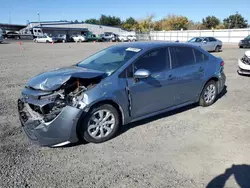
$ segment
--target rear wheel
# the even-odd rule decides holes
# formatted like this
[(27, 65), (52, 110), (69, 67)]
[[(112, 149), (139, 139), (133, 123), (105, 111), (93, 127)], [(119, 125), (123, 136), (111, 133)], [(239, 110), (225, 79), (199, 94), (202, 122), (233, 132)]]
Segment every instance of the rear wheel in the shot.
[(215, 52), (219, 52), (220, 51), (220, 47), (218, 46), (216, 46), (215, 51)]
[(239, 48), (243, 48), (243, 46), (239, 46)]
[(215, 102), (217, 95), (218, 91), (216, 82), (213, 80), (212, 80), (208, 82), (203, 89), (202, 93), (201, 93), (199, 102), (200, 106), (206, 107), (211, 105)]
[(93, 108), (87, 115), (84, 119), (84, 120), (80, 128), (80, 134), (83, 139), (89, 142), (95, 143), (99, 143), (104, 142), (110, 139), (117, 133), (119, 126), (119, 115), (117, 111), (113, 106), (108, 104), (104, 104)]
[(46, 43), (49, 43), (48, 39), (47, 41), (46, 39)]

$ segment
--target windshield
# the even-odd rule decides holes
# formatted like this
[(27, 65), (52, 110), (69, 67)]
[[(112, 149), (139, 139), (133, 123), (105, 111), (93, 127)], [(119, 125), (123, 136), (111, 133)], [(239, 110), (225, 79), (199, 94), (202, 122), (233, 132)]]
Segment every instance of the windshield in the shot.
[(115, 72), (115, 71), (129, 60), (137, 53), (141, 50), (141, 49), (116, 46), (108, 48), (107, 48), (87, 58), (81, 62), (77, 65), (84, 68), (96, 70), (104, 72), (110, 75)]
[(191, 39), (187, 42), (202, 42), (203, 38), (196, 37)]
[(250, 35), (245, 38), (246, 39), (250, 39)]

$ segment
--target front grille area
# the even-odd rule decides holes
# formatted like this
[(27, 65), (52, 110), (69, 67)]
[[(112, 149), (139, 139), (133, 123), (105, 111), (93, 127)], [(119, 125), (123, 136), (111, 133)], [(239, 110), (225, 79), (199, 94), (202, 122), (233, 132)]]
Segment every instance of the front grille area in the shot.
[(249, 58), (245, 55), (244, 55), (241, 60), (244, 64), (250, 65), (250, 58)]

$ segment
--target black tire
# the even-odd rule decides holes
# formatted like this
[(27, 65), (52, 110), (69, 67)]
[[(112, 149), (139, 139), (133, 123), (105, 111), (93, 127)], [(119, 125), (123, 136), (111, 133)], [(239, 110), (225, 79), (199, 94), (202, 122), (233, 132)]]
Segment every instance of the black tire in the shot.
[[(211, 105), (216, 101), (218, 92), (217, 83), (213, 80), (212, 80), (208, 82), (204, 87), (200, 96), (199, 103), (200, 106), (206, 107)], [(205, 99), (205, 93), (207, 89), (210, 85), (213, 85), (215, 88), (214, 98), (210, 101), (207, 102)]]
[[(92, 108), (88, 113), (83, 119), (83, 120), (80, 124), (80, 130), (79, 128), (81, 138), (88, 142), (95, 143), (101, 143), (109, 140), (115, 136), (119, 128), (120, 122), (119, 114), (116, 109), (112, 105), (108, 104), (103, 104), (105, 105), (100, 105)], [(112, 130), (106, 137), (100, 138), (94, 138), (89, 134), (88, 129), (88, 124), (93, 114), (100, 110), (107, 110), (111, 112), (114, 116), (115, 121), (114, 126)]]
[(49, 43), (48, 39), (47, 41), (46, 39), (46, 43)]
[(215, 52), (219, 52), (220, 51), (220, 47), (218, 46), (216, 46), (215, 51)]
[(239, 46), (239, 48), (243, 48), (243, 46)]

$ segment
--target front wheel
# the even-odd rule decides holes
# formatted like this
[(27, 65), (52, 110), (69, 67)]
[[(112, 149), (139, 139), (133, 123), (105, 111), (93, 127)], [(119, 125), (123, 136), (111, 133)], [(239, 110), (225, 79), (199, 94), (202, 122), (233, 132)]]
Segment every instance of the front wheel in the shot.
[(201, 94), (199, 102), (200, 106), (206, 107), (211, 105), (215, 102), (217, 95), (218, 91), (216, 82), (213, 80), (212, 80), (208, 82), (203, 89), (202, 93)]
[(106, 141), (110, 139), (117, 133), (119, 126), (119, 115), (117, 111), (113, 106), (108, 104), (104, 104), (96, 107), (92, 109), (84, 119), (83, 124), (81, 124), (80, 130), (80, 134), (83, 139), (89, 142), (96, 143), (101, 143)]

